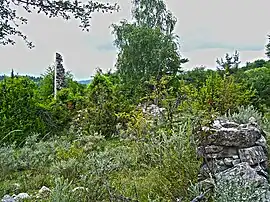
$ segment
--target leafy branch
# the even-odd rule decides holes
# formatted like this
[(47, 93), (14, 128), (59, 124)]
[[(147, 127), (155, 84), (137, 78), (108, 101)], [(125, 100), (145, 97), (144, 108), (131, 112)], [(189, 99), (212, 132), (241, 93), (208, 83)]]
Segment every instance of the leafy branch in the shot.
[(38, 13), (42, 13), (51, 18), (60, 17), (65, 20), (69, 20), (72, 18), (79, 19), (80, 23), (79, 27), (84, 31), (89, 31), (90, 23), (91, 16), (93, 12), (108, 12), (119, 11), (119, 6), (116, 4), (112, 5), (108, 3), (102, 3), (91, 1), (84, 3), (80, 1), (76, 0), (71, 1), (69, 0), (0, 0), (0, 44), (5, 45), (9, 44), (13, 45), (16, 43), (11, 36), (17, 36), (21, 38), (25, 41), (29, 48), (33, 48), (34, 46), (32, 42), (28, 40), (27, 36), (19, 30), (20, 25), (28, 23), (27, 19), (18, 15), (17, 12), (16, 7), (22, 7), (26, 12), (31, 13), (35, 10)]

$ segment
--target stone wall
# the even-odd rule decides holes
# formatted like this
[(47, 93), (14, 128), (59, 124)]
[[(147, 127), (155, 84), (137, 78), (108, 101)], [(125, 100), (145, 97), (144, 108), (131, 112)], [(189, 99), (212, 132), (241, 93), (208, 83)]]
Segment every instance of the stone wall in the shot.
[[(268, 174), (267, 172), (268, 168), (266, 135), (255, 122), (254, 118), (250, 118), (249, 124), (238, 124), (234, 122), (230, 122), (225, 120), (216, 120), (209, 129), (209, 127), (202, 128), (206, 134), (198, 148), (198, 156), (203, 158), (203, 162), (199, 174), (199, 182), (209, 182), (209, 179), (214, 179), (216, 183), (220, 183), (224, 178), (226, 182), (233, 181), (239, 177), (246, 182), (251, 183), (256, 183), (257, 188), (268, 190)], [(269, 199), (262, 201), (270, 201)], [(268, 191), (266, 191), (268, 195)]]

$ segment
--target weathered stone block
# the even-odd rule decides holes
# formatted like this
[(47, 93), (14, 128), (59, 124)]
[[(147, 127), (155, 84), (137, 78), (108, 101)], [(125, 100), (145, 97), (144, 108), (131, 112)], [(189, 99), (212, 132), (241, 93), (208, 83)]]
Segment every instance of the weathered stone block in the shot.
[(211, 144), (212, 145), (220, 146), (237, 147), (243, 148), (248, 147), (255, 145), (256, 141), (261, 137), (260, 131), (257, 128), (253, 127), (243, 129), (243, 128), (238, 129), (234, 128), (222, 128), (215, 133), (208, 136), (207, 136), (203, 142), (203, 145)]
[(220, 172), (215, 175), (217, 181), (218, 180), (223, 180), (232, 181), (237, 177), (241, 177), (242, 180), (246, 180), (251, 181), (257, 184), (257, 186), (267, 186), (268, 184), (267, 179), (257, 174), (256, 170), (250, 167), (250, 166), (247, 162), (243, 162), (241, 163), (236, 165), (232, 168), (230, 168), (224, 171)]
[(233, 163), (234, 159), (232, 158), (224, 158), (224, 160), (223, 160), (225, 165), (229, 166), (233, 166)]
[(243, 149), (239, 149), (239, 155), (242, 163), (243, 162), (248, 162), (250, 166), (251, 165), (255, 165), (258, 164), (267, 160), (267, 156), (265, 155), (264, 150), (261, 146), (256, 146), (252, 147)]
[(199, 157), (203, 157), (208, 159), (217, 158), (225, 158), (229, 157), (238, 156), (238, 148), (236, 147), (226, 147), (220, 146), (213, 145), (209, 146), (202, 147), (204, 146), (202, 146), (198, 148), (198, 152), (197, 153)]
[[(237, 193), (241, 193), (243, 186), (249, 187), (247, 183), (261, 193), (264, 193), (268, 189), (267, 159), (267, 144), (262, 130), (255, 123), (241, 124), (242, 125), (232, 122), (227, 122), (223, 120), (219, 120), (214, 122), (213, 126), (208, 128), (207, 133), (211, 134), (205, 137), (197, 151), (199, 156), (204, 158), (204, 162), (201, 168), (199, 176), (200, 176), (200, 180), (210, 179), (213, 174), (215, 177), (216, 185), (224, 182), (228, 182), (230, 183), (238, 180), (240, 184), (235, 187)], [(266, 197), (270, 196), (268, 191)], [(262, 201), (270, 201), (268, 199)]]

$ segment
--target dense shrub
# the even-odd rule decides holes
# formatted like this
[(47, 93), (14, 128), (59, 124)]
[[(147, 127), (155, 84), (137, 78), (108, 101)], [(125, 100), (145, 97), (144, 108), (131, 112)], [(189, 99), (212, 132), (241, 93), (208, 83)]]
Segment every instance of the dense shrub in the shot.
[(220, 112), (218, 113), (222, 114), (226, 114), (230, 111), (232, 112), (236, 110), (238, 106), (243, 105), (247, 105), (250, 103), (251, 99), (254, 95), (253, 89), (246, 88), (243, 83), (236, 83), (234, 76), (227, 76), (222, 78), (219, 74), (215, 73), (207, 78), (206, 82), (203, 87), (198, 90), (195, 98), (197, 102), (195, 107), (203, 110)]
[(21, 142), (25, 140), (26, 136), (32, 133), (38, 132), (42, 133), (46, 132), (46, 125), (43, 119), (38, 115), (43, 109), (37, 105), (34, 94), (37, 87), (35, 83), (26, 77), (18, 77), (10, 78), (6, 77), (5, 79), (0, 82), (0, 123), (1, 131), (0, 135), (1, 143), (6, 142), (11, 143), (15, 141), (17, 142)]
[(114, 86), (106, 75), (97, 74), (91, 83), (88, 87), (86, 91), (86, 97), (82, 105), (82, 108), (77, 114), (74, 118), (72, 124), (73, 130), (77, 131), (77, 133), (90, 134), (93, 132), (106, 137), (112, 137), (112, 135), (116, 133), (117, 118), (116, 113), (117, 113), (116, 108), (116, 99), (114, 91)]

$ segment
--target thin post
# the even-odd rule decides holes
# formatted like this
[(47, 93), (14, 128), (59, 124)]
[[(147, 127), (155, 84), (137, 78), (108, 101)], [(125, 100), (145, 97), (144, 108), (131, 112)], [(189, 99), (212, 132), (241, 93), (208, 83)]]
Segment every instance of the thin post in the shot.
[(54, 68), (54, 99), (56, 99), (57, 93), (57, 78), (56, 80), (57, 76), (57, 67), (55, 63)]

